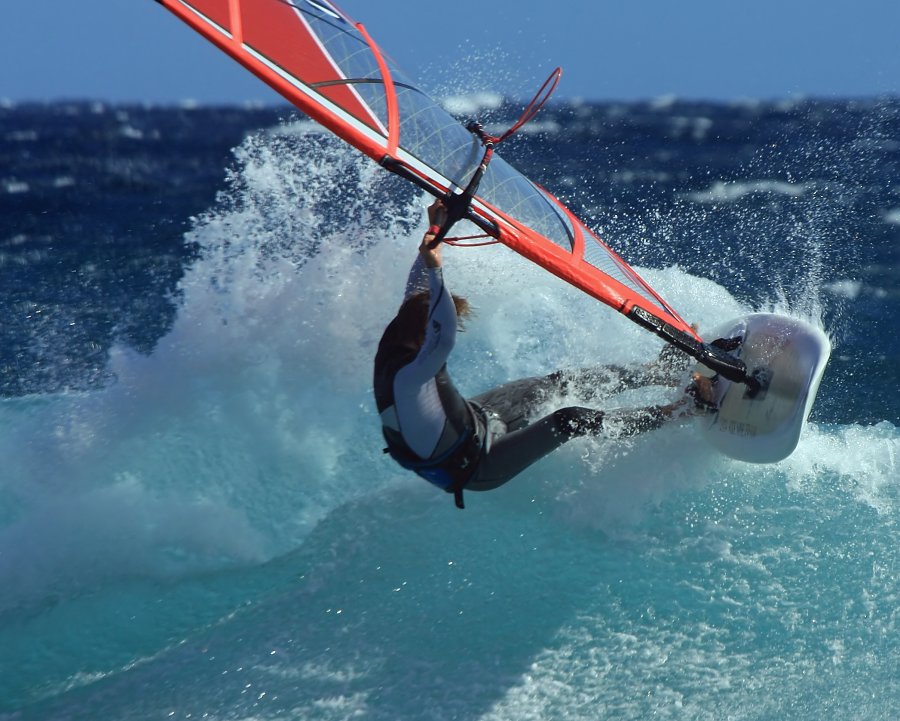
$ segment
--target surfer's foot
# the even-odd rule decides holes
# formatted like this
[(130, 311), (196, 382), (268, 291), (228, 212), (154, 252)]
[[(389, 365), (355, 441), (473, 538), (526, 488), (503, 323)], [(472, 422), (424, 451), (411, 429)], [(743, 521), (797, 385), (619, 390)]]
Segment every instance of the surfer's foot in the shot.
[(699, 412), (715, 412), (718, 408), (715, 400), (716, 394), (716, 384), (718, 376), (710, 378), (695, 372), (691, 374), (691, 384), (685, 389), (685, 393), (693, 399), (695, 407)]
[(604, 412), (598, 410), (576, 406), (560, 408), (553, 413), (554, 423), (557, 432), (569, 439), (582, 436), (599, 434), (603, 429)]

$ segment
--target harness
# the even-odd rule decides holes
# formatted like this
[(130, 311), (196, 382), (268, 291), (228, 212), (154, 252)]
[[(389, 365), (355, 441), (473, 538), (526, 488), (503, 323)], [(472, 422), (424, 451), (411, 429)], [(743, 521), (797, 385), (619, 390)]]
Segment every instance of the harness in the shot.
[(390, 455), (395, 462), (405, 469), (413, 471), (422, 478), (448, 493), (453, 493), (456, 508), (464, 509), (463, 489), (476, 472), (481, 459), (484, 447), (484, 439), (473, 428), (467, 428), (449, 448), (438, 456), (428, 459), (422, 459), (413, 453), (404, 442), (400, 433), (389, 427), (381, 426), (387, 445), (384, 452)]

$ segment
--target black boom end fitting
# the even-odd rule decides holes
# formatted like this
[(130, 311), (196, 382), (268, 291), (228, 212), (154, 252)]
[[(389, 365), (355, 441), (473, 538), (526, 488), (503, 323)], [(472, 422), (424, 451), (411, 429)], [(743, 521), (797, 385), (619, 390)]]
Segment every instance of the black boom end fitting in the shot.
[(746, 384), (749, 394), (753, 397), (763, 390), (763, 377), (748, 373), (746, 364), (728, 351), (738, 348), (739, 341), (735, 339), (720, 339), (708, 344), (700, 341), (686, 332), (678, 329), (638, 306), (634, 306), (627, 315), (630, 319), (659, 336), (669, 343), (682, 350), (702, 364), (730, 381)]

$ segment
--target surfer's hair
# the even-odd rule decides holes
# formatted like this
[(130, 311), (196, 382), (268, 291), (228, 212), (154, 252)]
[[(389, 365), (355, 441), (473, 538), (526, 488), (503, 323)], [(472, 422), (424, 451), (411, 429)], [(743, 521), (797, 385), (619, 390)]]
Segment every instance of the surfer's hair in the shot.
[[(423, 291), (410, 296), (401, 306), (396, 318), (402, 333), (411, 338), (418, 338), (420, 345), (424, 338), (430, 302), (430, 295), (428, 291)], [(460, 331), (464, 330), (464, 321), (473, 315), (472, 309), (468, 300), (464, 297), (451, 294), (457, 314), (457, 326)]]

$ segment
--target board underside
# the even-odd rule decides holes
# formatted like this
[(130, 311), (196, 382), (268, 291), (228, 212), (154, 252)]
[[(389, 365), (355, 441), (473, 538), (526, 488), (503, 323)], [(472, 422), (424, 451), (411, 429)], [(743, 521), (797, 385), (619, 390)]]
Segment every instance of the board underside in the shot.
[[(751, 396), (746, 385), (720, 379), (716, 383), (718, 411), (710, 416), (703, 429), (705, 437), (718, 450), (729, 457), (753, 463), (773, 463), (788, 457), (796, 447), (815, 398), (831, 349), (830, 341), (822, 330), (804, 321), (775, 314), (760, 313), (746, 316), (716, 329), (712, 337), (725, 338), (742, 337), (742, 342), (734, 354), (744, 361), (750, 372), (759, 371), (768, 379), (758, 394)], [(712, 373), (700, 365), (697, 370), (705, 375)]]

